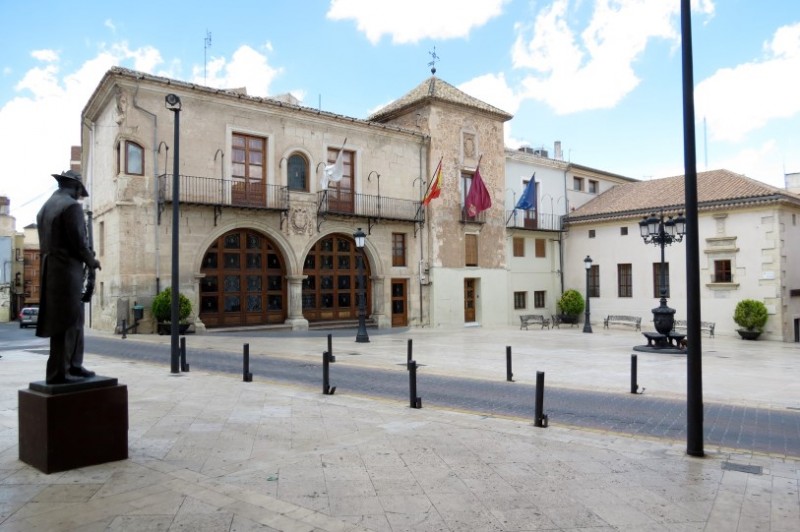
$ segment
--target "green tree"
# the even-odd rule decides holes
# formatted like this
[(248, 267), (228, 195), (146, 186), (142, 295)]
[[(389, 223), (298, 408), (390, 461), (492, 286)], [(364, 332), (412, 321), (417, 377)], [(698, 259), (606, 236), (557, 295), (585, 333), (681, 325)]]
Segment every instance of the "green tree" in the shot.
[(741, 327), (748, 330), (756, 330), (761, 332), (768, 318), (768, 313), (766, 307), (763, 302), (751, 299), (740, 300), (735, 309), (733, 320)]
[(567, 289), (562, 295), (557, 304), (562, 314), (570, 316), (578, 316), (584, 309), (584, 305), (585, 305), (583, 296), (577, 290), (571, 289)]
[[(152, 308), (152, 313), (155, 319), (159, 322), (167, 322), (171, 320), (171, 303), (172, 301), (171, 288), (166, 288), (153, 299)], [(190, 316), (192, 309), (191, 301), (183, 294), (179, 294), (179, 321), (183, 322)]]

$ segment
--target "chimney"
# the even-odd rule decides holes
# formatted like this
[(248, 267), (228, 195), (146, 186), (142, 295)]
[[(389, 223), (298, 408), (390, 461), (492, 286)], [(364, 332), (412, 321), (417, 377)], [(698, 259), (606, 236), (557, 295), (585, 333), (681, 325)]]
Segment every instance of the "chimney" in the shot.
[(561, 141), (556, 140), (554, 144), (554, 159), (557, 160), (563, 160), (563, 156), (562, 152)]

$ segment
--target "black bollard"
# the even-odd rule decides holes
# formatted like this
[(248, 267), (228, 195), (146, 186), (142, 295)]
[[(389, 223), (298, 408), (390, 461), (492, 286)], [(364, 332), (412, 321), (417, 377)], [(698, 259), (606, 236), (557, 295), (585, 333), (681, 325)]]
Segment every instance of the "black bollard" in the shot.
[(126, 333), (127, 329), (127, 324), (126, 319), (123, 319), (122, 322), (122, 339), (126, 339), (127, 337)]
[(186, 338), (181, 336), (180, 341), (180, 364), (182, 372), (189, 372), (189, 365), (186, 361)]
[(327, 343), (328, 349), (323, 352), (323, 394), (328, 395), (332, 395), (335, 393), (336, 387), (330, 387), (329, 368), (329, 364), (335, 362), (335, 357), (332, 353), (332, 334), (327, 334)]
[(536, 390), (535, 413), (535, 420), (534, 425), (537, 427), (548, 427), (548, 419), (547, 415), (543, 413), (544, 385), (544, 379), (545, 375), (544, 372), (537, 371), (536, 380)]
[(639, 390), (637, 374), (638, 376), (638, 359), (636, 354), (631, 354), (631, 365), (630, 388), (630, 393), (635, 394), (643, 393), (645, 389), (642, 387), (641, 392), (637, 391)]
[(412, 360), (412, 339), (408, 339), (407, 346), (407, 363), (410, 363)]
[(512, 350), (511, 346), (506, 346), (506, 378), (508, 382), (513, 382), (512, 361)]
[(417, 383), (416, 374), (418, 365), (415, 361), (411, 360), (407, 364), (407, 368), (409, 372), (410, 405), (410, 407), (418, 409), (422, 407), (421, 398), (417, 396)]
[(243, 346), (243, 382), (252, 382), (252, 374), (249, 370), (249, 343), (245, 343)]

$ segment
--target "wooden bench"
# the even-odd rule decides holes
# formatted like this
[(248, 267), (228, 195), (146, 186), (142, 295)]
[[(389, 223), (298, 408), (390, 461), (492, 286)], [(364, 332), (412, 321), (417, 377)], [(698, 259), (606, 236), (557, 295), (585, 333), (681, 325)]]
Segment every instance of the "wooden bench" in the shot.
[(520, 315), (520, 320), (521, 322), (520, 329), (524, 329), (527, 330), (529, 325), (533, 324), (537, 325), (541, 325), (541, 329), (549, 328), (550, 322), (547, 318), (546, 320), (543, 315)]
[[(708, 332), (710, 337), (714, 337), (715, 326), (715, 322), (711, 322), (701, 321), (701, 332)], [(674, 323), (673, 330), (677, 332), (686, 332), (687, 328), (687, 320), (675, 320)]]
[(604, 328), (609, 328), (609, 325), (612, 324), (629, 325), (634, 326), (636, 331), (641, 331), (641, 317), (628, 316), (622, 315), (608, 315), (604, 320)]

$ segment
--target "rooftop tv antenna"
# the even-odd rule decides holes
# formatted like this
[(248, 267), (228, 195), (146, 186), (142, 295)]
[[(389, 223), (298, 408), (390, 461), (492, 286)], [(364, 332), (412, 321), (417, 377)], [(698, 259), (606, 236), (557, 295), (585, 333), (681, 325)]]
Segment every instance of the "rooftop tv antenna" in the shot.
[(204, 40), (204, 84), (207, 83), (207, 49), (211, 47), (212, 41), (212, 35), (210, 31), (206, 30), (206, 36)]

